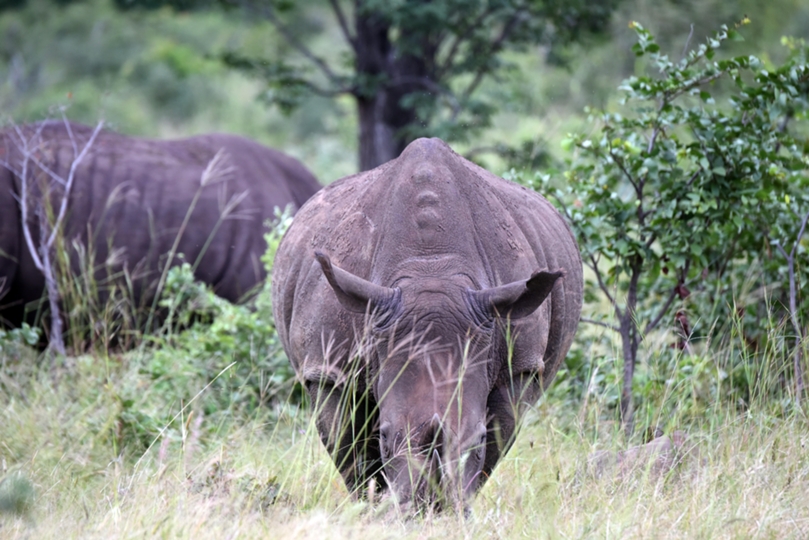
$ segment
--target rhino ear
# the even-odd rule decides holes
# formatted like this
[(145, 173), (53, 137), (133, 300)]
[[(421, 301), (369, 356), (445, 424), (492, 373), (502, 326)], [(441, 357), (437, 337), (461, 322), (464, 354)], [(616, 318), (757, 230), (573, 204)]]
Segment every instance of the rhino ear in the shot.
[(552, 272), (536, 271), (529, 279), (517, 281), (496, 287), (477, 291), (470, 291), (477, 314), (484, 314), (490, 317), (509, 317), (513, 319), (523, 318), (533, 313), (543, 302), (551, 292), (557, 280), (564, 275), (563, 271)]
[(315, 251), (315, 257), (319, 263), (340, 304), (349, 311), (357, 313), (375, 312), (386, 315), (384, 319), (390, 319), (394, 313), (398, 313), (401, 302), (401, 289), (384, 287), (372, 283), (332, 264), (329, 256), (320, 251)]

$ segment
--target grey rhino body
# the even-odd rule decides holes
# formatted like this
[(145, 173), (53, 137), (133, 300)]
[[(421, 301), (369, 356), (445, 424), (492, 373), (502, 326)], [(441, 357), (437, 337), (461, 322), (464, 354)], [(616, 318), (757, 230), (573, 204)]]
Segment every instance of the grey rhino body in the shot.
[[(77, 168), (65, 219), (64, 238), (77, 273), (82, 263), (71, 245), (75, 242), (92, 251), (98, 281), (126, 269), (131, 276), (135, 302), (145, 304), (178, 235), (177, 250), (189, 264), (197, 263), (194, 277), (212, 286), (217, 295), (232, 301), (239, 300), (267, 276), (259, 257), (266, 251), (265, 221), (274, 216), (275, 208), (299, 207), (320, 188), (314, 176), (293, 158), (237, 135), (213, 134), (168, 141), (134, 138), (102, 130)], [(42, 298), (44, 283), (42, 273), (35, 268), (22, 232), (20, 207), (24, 145), (28, 143), (35, 156), (27, 162), (31, 237), (38, 250), (40, 240), (38, 220), (33, 210), (42, 199), (42, 185), (54, 189), (53, 204), (60, 202), (61, 189), (45, 169), (66, 180), (75, 155), (73, 141), (80, 152), (93, 133), (92, 127), (56, 121), (0, 131), (0, 161), (12, 168), (0, 167), (0, 325), (18, 326), (23, 320), (25, 304)], [(219, 165), (207, 186), (201, 188), (202, 173), (220, 150)], [(228, 214), (225, 209), (229, 202), (239, 202)]]
[[(318, 429), (349, 489), (364, 493), (372, 477), (378, 485), (391, 487), (400, 501), (429, 502), (435, 483), (459, 492), (454, 501), (463, 500), (480, 487), (511, 444), (521, 413), (535, 402), (553, 378), (571, 344), (579, 319), (583, 294), (581, 260), (574, 237), (559, 213), (541, 195), (498, 177), (457, 155), (440, 139), (420, 139), (410, 144), (400, 157), (373, 170), (339, 180), (321, 191), (302, 207), (278, 249), (273, 270), (273, 308), (279, 335), (291, 362), (315, 403)], [(373, 314), (369, 324), (364, 310)]]

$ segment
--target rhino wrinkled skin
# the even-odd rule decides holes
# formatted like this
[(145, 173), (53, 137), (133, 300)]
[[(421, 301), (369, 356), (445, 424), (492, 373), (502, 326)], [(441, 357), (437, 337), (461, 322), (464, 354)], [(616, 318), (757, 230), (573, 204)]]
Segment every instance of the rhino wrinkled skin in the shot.
[[(219, 296), (235, 302), (267, 277), (259, 257), (266, 251), (264, 222), (274, 216), (276, 207), (299, 207), (321, 187), (312, 174), (295, 159), (247, 139), (235, 135), (211, 134), (167, 141), (134, 138), (102, 130), (78, 165), (65, 219), (64, 237), (67, 247), (75, 242), (93, 250), (98, 280), (125, 269), (132, 275), (136, 302), (146, 303), (149, 288), (157, 279), (161, 267), (187, 218), (177, 249), (190, 264), (198, 262), (194, 277), (212, 286)], [(40, 240), (38, 219), (34, 213), (44, 186), (53, 189), (54, 208), (58, 208), (61, 190), (46, 170), (66, 181), (76, 153), (73, 142), (80, 151), (90, 139), (94, 129), (77, 124), (54, 121), (0, 131), (0, 162), (9, 166), (0, 165), (0, 325), (18, 326), (22, 322), (25, 304), (42, 298), (44, 283), (42, 273), (35, 268), (21, 228), (20, 200), (23, 159), (24, 139), (33, 153), (27, 164), (31, 237), (38, 250)], [(217, 153), (220, 159), (207, 186), (200, 188), (202, 174)], [(74, 270), (79, 271), (78, 254), (71, 248)], [(187, 216), (197, 193), (198, 197), (191, 214)], [(228, 211), (228, 203), (238, 203)]]
[(559, 213), (541, 195), (494, 175), (457, 155), (440, 139), (419, 139), (408, 146), (399, 158), (370, 171), (341, 179), (320, 191), (302, 207), (280, 245), (273, 270), (273, 308), (280, 339), (315, 408), (318, 431), (350, 490), (362, 496), (372, 486), (389, 489), (401, 504), (461, 505), (483, 484), (511, 444), (522, 412), (535, 403), (556, 373), (577, 330), (582, 300), (582, 265), (575, 238)]

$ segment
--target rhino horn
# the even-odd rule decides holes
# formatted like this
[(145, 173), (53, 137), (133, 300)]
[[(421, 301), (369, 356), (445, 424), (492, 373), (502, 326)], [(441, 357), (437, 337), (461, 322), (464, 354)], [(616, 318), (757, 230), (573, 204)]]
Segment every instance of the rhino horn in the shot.
[(401, 289), (384, 287), (370, 282), (332, 264), (329, 256), (321, 251), (315, 251), (315, 257), (319, 263), (340, 304), (347, 310), (357, 313), (376, 312), (387, 322), (400, 312), (401, 300)]
[(486, 314), (491, 317), (509, 317), (513, 319), (523, 318), (533, 313), (544, 301), (551, 292), (557, 280), (565, 274), (562, 270), (554, 272), (536, 271), (530, 278), (487, 289), (476, 291), (470, 291), (471, 296), (478, 311)]

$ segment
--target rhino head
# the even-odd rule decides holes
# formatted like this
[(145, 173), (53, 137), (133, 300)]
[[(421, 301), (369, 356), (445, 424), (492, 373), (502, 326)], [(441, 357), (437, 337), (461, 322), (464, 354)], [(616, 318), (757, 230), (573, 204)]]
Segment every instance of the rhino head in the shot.
[(526, 279), (483, 290), (473, 290), (471, 281), (462, 275), (408, 277), (395, 282), (395, 288), (378, 285), (333, 265), (327, 254), (317, 251), (315, 256), (342, 307), (351, 312), (371, 315), (375, 354), (372, 389), (379, 411), (378, 438), (385, 479), (399, 503), (442, 507), (448, 505), (458, 508), (483, 484), (483, 470), (487, 445), (497, 443), (488, 420), (487, 401), (502, 363), (492, 357), (493, 336), (504, 328), (497, 324), (498, 319), (506, 322), (531, 315), (550, 293), (562, 272), (536, 272)]

